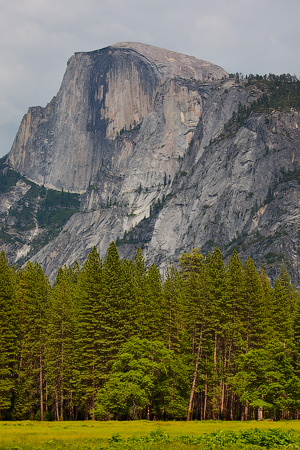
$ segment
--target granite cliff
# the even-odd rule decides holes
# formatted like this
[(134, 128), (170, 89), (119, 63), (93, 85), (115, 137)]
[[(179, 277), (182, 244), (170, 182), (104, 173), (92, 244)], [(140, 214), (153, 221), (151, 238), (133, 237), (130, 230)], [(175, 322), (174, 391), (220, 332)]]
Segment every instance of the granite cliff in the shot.
[[(280, 265), (287, 264), (294, 281), (298, 282), (298, 268), (300, 260), (299, 235), (300, 126), (299, 81), (292, 79), (252, 78), (245, 80), (230, 76), (220, 67), (193, 57), (138, 43), (120, 43), (94, 52), (78, 53), (71, 57), (59, 92), (47, 106), (30, 108), (22, 123), (6, 161), (6, 170), (13, 170), (20, 174), (19, 184), (6, 191), (4, 196), (11, 199), (9, 205), (18, 204), (22, 195), (28, 195), (28, 181), (47, 188), (80, 195), (80, 211), (73, 214), (56, 236), (52, 236), (39, 247), (33, 245), (32, 229), (29, 242), (25, 232), (19, 243), (6, 249), (12, 262), (16, 260), (16, 253), (27, 247), (27, 256), (38, 260), (52, 279), (60, 265), (73, 263), (76, 258), (81, 264), (95, 244), (103, 256), (110, 241), (116, 240), (122, 257), (132, 257), (137, 247), (142, 246), (147, 261), (154, 261), (164, 270), (170, 260), (175, 262), (182, 252), (199, 246), (205, 254), (217, 244), (228, 256), (235, 247), (243, 259), (250, 255), (273, 279)], [(0, 215), (3, 226), (9, 234), (9, 213), (15, 206), (8, 206)], [(38, 238), (39, 223), (35, 222), (35, 233)]]

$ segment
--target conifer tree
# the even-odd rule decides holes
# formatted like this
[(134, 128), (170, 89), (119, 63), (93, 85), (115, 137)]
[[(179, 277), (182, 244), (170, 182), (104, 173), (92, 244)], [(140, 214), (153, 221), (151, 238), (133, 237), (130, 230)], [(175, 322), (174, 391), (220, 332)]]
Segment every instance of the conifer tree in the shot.
[(133, 335), (139, 336), (141, 338), (145, 337), (146, 324), (145, 315), (146, 309), (145, 307), (149, 301), (149, 296), (150, 296), (148, 280), (148, 274), (144, 259), (142, 252), (140, 248), (138, 248), (134, 257), (131, 274), (132, 286), (132, 298), (133, 302), (132, 311), (134, 313), (131, 318), (132, 322), (134, 325)]
[(147, 339), (156, 339), (163, 340), (163, 322), (164, 322), (162, 306), (163, 304), (163, 297), (162, 282), (160, 273), (158, 269), (154, 263), (150, 266), (147, 277), (148, 289), (148, 295), (145, 299), (144, 308), (144, 328), (143, 337)]
[(72, 419), (74, 419), (74, 402), (73, 398), (75, 369), (74, 364), (76, 357), (74, 337), (76, 330), (76, 318), (75, 300), (73, 294), (72, 285), (70, 279), (70, 271), (66, 268), (59, 270), (54, 288), (51, 293), (48, 316), (48, 332), (47, 355), (47, 377), (48, 391), (52, 398), (54, 407), (55, 417), (58, 420), (63, 420), (65, 412)]
[(213, 366), (211, 366), (211, 392), (213, 419), (220, 418), (220, 414), (223, 414), (224, 402), (224, 367), (225, 359), (224, 348), (226, 348), (225, 336), (226, 324), (226, 267), (223, 261), (221, 251), (216, 247), (213, 253), (207, 257), (207, 275), (211, 308), (210, 324), (212, 332), (213, 346)]
[(39, 412), (38, 416), (43, 420), (44, 408), (44, 393), (45, 359), (47, 336), (47, 325), (46, 314), (48, 306), (48, 300), (50, 292), (50, 285), (48, 280), (39, 264), (28, 262), (25, 267), (19, 274), (19, 280), (17, 290), (17, 299), (20, 312), (20, 343), (21, 347), (19, 359), (18, 377), (16, 388), (16, 397), (14, 411), (14, 418), (19, 419), (29, 418), (32, 419), (37, 411), (35, 405), (38, 401), (39, 407)]
[(271, 285), (270, 281), (266, 274), (264, 270), (261, 270), (260, 275), (260, 279), (262, 291), (263, 301), (263, 308), (265, 312), (266, 316), (266, 324), (265, 333), (268, 337), (268, 341), (273, 339), (277, 336), (273, 327), (274, 316), (273, 318), (274, 302), (274, 298), (273, 289)]
[(162, 308), (163, 320), (163, 340), (169, 349), (179, 353), (183, 350), (186, 332), (184, 317), (183, 297), (183, 288), (184, 290), (182, 279), (171, 263), (167, 268), (166, 277), (163, 286), (163, 304)]
[(289, 275), (285, 266), (281, 270), (279, 277), (276, 280), (274, 284), (273, 297), (273, 308), (272, 312), (273, 318), (273, 326), (276, 338), (284, 342), (292, 338), (293, 336), (293, 331), (294, 317), (297, 300), (296, 292), (290, 281)]
[(93, 420), (96, 395), (97, 390), (102, 383), (105, 376), (104, 370), (105, 366), (103, 351), (105, 343), (105, 338), (103, 324), (104, 320), (103, 301), (103, 271), (101, 258), (95, 246), (88, 256), (79, 275), (77, 284), (78, 320), (78, 324), (76, 330), (76, 371), (75, 375), (76, 389), (76, 402), (83, 410), (83, 416), (86, 420), (90, 413)]
[(243, 338), (245, 334), (244, 328), (245, 304), (245, 298), (246, 294), (245, 289), (245, 282), (242, 263), (235, 249), (229, 261), (227, 273), (226, 274), (226, 294), (225, 296), (226, 300), (225, 305), (228, 325), (226, 328), (226, 333), (230, 340), (227, 358), (229, 363), (232, 364), (233, 359), (240, 353), (245, 350), (245, 343)]
[(14, 384), (14, 377), (16, 369), (17, 345), (18, 319), (18, 313), (16, 305), (15, 290), (15, 277), (13, 272), (9, 266), (4, 251), (1, 251), (0, 256), (0, 419), (4, 418), (6, 412), (12, 407), (12, 396)]
[(244, 267), (245, 287), (245, 330), (246, 352), (251, 348), (258, 348), (267, 343), (269, 337), (266, 333), (268, 329), (268, 324), (266, 310), (266, 306), (264, 301), (263, 290), (260, 277), (254, 264), (251, 258), (248, 258), (245, 263)]
[(224, 300), (225, 321), (224, 328), (223, 363), (224, 361), (223, 370), (221, 392), (221, 407), (222, 415), (232, 419), (235, 400), (234, 396), (230, 394), (227, 382), (227, 378), (229, 374), (234, 374), (236, 370), (236, 366), (235, 361), (238, 356), (244, 352), (246, 348), (245, 335), (245, 325), (244, 321), (245, 311), (245, 283), (242, 263), (236, 250), (235, 250), (230, 258), (226, 275), (226, 288)]
[(105, 341), (106, 361), (107, 371), (111, 366), (113, 357), (116, 355), (120, 347), (129, 337), (132, 331), (131, 316), (132, 299), (130, 294), (131, 292), (131, 285), (128, 271), (124, 269), (124, 266), (120, 258), (116, 245), (113, 241), (109, 246), (103, 265), (103, 309)]
[(206, 418), (208, 383), (207, 384), (208, 375), (207, 358), (209, 354), (211, 339), (211, 329), (209, 323), (211, 319), (211, 309), (208, 282), (204, 258), (199, 249), (194, 249), (189, 253), (184, 253), (179, 260), (179, 270), (183, 278), (185, 294), (185, 306), (186, 328), (189, 335), (193, 366), (193, 372), (189, 402), (187, 420), (191, 420), (195, 401), (195, 395), (197, 384), (199, 381), (199, 367), (201, 368), (202, 374), (202, 386), (197, 389), (201, 391), (201, 418)]

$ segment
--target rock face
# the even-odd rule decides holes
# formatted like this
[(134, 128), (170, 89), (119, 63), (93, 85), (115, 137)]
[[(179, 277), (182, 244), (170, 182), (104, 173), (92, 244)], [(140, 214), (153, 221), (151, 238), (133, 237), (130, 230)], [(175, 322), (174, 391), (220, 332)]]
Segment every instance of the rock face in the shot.
[[(81, 211), (73, 215), (58, 236), (34, 256), (52, 278), (60, 265), (73, 263), (76, 258), (81, 264), (95, 244), (103, 256), (111, 240), (117, 241), (121, 256), (132, 257), (138, 245), (142, 247), (147, 261), (155, 261), (163, 271), (171, 259), (174, 263), (182, 252), (198, 246), (205, 253), (217, 245), (229, 255), (235, 247), (243, 258), (250, 256), (274, 277), (276, 268), (285, 261), (296, 281), (299, 264), (299, 198), (298, 169), (300, 165), (300, 109), (257, 111), (249, 107), (263, 94), (257, 87), (232, 78), (220, 67), (192, 57), (138, 43), (119, 43), (101, 50), (87, 53), (78, 53), (71, 57), (59, 93), (45, 108), (30, 108), (23, 120), (7, 160), (9, 166), (36, 183), (53, 189), (81, 193)], [(236, 120), (242, 105), (248, 112), (241, 122)]]
[[(166, 166), (165, 171), (169, 172), (168, 166), (175, 166), (171, 161), (167, 163), (167, 159), (175, 159), (181, 156), (201, 115), (201, 99), (192, 81), (189, 86), (182, 83), (182, 79), (199, 80), (218, 79), (227, 75), (224, 70), (212, 64), (170, 51), (136, 43), (121, 43), (101, 50), (87, 53), (78, 53), (71, 57), (59, 93), (45, 108), (30, 108), (23, 120), (9, 156), (9, 164), (16, 170), (34, 181), (47, 187), (83, 193), (89, 186), (103, 180), (103, 172), (109, 172), (114, 176), (131, 184), (132, 177), (131, 160), (136, 160), (137, 153), (143, 160), (146, 152), (148, 161), (158, 160), (157, 164), (152, 164), (152, 171), (146, 175), (149, 183), (155, 182), (157, 166), (161, 163)], [(120, 137), (124, 131), (142, 127), (139, 143), (122, 139), (122, 152), (120, 152)], [(140, 166), (140, 178), (137, 182), (144, 181), (145, 175)]]

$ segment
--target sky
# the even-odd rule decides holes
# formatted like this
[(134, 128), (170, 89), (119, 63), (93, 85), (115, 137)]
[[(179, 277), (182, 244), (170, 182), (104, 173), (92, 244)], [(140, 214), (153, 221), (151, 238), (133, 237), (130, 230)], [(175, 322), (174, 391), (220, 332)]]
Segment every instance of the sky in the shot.
[(74, 52), (96, 50), (118, 42), (127, 41), (141, 42), (194, 56), (221, 66), (230, 73), (240, 72), (244, 74), (287, 73), (300, 77), (300, 0), (123, 0), (0, 0), (0, 156), (8, 154), (22, 118), (30, 106), (45, 106), (58, 91), (69, 59)]

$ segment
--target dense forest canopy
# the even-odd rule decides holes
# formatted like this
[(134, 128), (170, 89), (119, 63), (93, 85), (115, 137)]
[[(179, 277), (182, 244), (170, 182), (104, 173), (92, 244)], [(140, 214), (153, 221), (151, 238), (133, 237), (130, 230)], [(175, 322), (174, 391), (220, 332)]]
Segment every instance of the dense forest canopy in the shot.
[(284, 267), (272, 287), (264, 271), (258, 272), (250, 258), (243, 264), (235, 251), (226, 266), (218, 248), (205, 257), (196, 249), (181, 255), (177, 269), (170, 265), (163, 281), (155, 264), (147, 269), (140, 248), (132, 261), (121, 261), (115, 244), (111, 243), (103, 261), (94, 247), (81, 269), (78, 264), (58, 269), (55, 285), (51, 287), (39, 264), (28, 262), (24, 268), (17, 270), (9, 266), (4, 251), (0, 255), (0, 419), (39, 419), (43, 420), (110, 419), (205, 419), (296, 418), (300, 418), (300, 315), (299, 294), (290, 282), (289, 275)]

